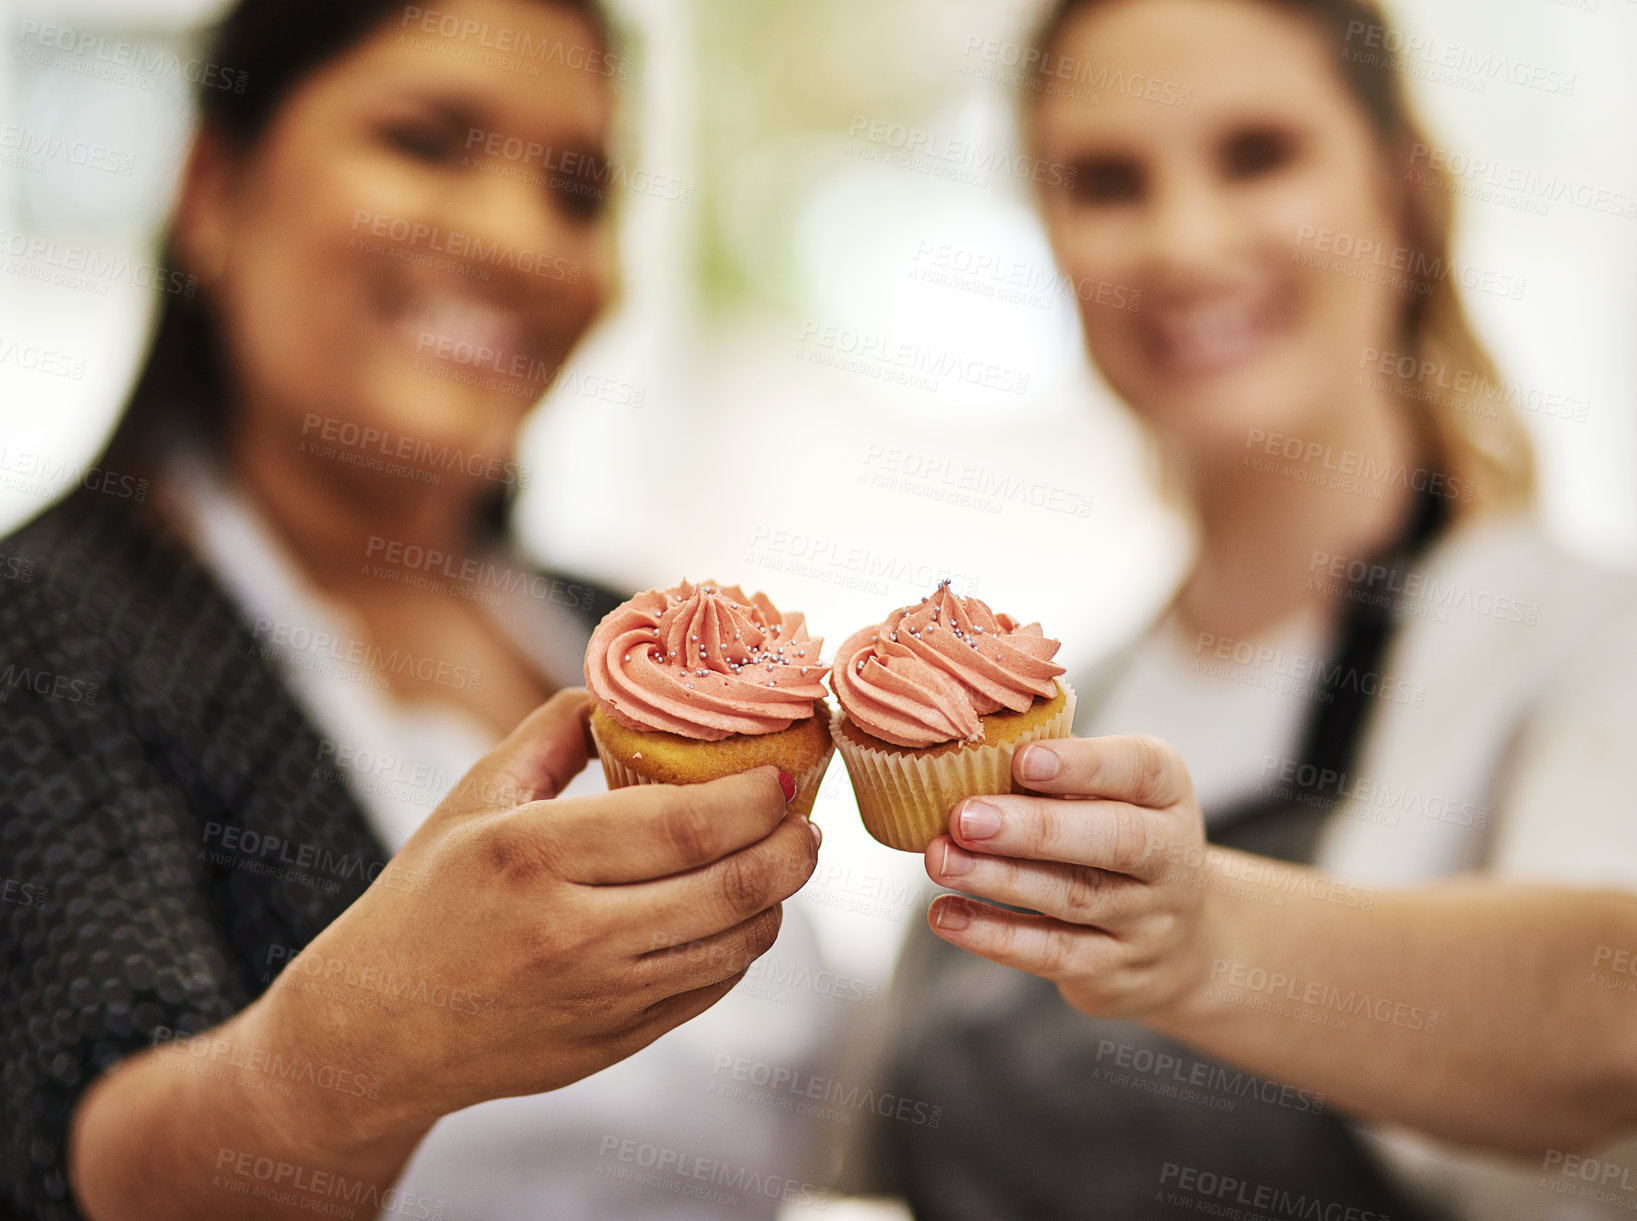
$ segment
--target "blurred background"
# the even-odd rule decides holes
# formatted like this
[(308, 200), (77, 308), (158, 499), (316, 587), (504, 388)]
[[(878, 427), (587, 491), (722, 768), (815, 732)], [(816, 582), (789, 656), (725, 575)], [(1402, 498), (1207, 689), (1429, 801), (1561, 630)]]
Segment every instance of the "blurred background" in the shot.
[[(1061, 637), (1070, 671), (1084, 672), (1142, 626), (1166, 599), (1189, 556), (1189, 529), (1160, 503), (1144, 441), (1085, 365), (1073, 311), (1019, 178), (916, 156), (911, 133), (962, 143), (978, 166), (1014, 150), (1017, 58), (1041, 6), (981, 0), (623, 0), (612, 7), (628, 38), (623, 93), (622, 304), (575, 358), (529, 429), (519, 461), (532, 478), (518, 518), (523, 543), (550, 565), (629, 589), (711, 577), (765, 590), (831, 641), (926, 593), (940, 577)], [(1541, 460), (1544, 516), (1562, 543), (1597, 561), (1637, 559), (1637, 221), (1576, 200), (1637, 196), (1636, 2), (1627, 0), (1421, 0), (1393, 5), (1395, 25), (1407, 35), (1546, 65), (1574, 79), (1572, 91), (1551, 94), (1490, 78), (1411, 81), (1438, 144), (1473, 160), (1461, 180), (1459, 261), (1508, 279), (1509, 293), (1469, 293), (1468, 305), (1522, 400)], [(187, 136), (195, 33), (220, 6), (215, 0), (0, 0), (0, 456), (0, 531), (8, 531), (71, 487), (102, 447), (133, 376), (155, 310), (154, 245)], [(838, 765), (816, 812), (828, 829), (824, 865), (802, 896), (839, 971), (884, 982), (905, 921), (919, 918), (920, 859), (885, 851), (863, 835)], [(1488, 191), (1493, 176), (1544, 185), (1547, 201)]]

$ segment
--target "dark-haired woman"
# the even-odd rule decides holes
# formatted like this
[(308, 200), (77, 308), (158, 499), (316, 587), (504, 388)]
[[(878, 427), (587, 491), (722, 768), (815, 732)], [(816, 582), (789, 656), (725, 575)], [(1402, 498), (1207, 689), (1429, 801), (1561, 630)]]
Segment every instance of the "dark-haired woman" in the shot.
[(1025, 747), (1013, 775), (1036, 794), (961, 804), (925, 859), (933, 881), (971, 897), (941, 896), (906, 953), (883, 1089), (944, 1107), (938, 1128), (883, 1121), (868, 1146), (881, 1170), (925, 1218), (1238, 1218), (1591, 1217), (1630, 1208), (1633, 1154), (1580, 1156), (1637, 1129), (1637, 976), (1610, 968), (1637, 960), (1637, 635), (1626, 590), (1552, 548), (1529, 518), (1530, 456), (1505, 392), (1463, 319), (1450, 273), (1449, 193), (1405, 107), (1384, 16), (1360, 0), (1065, 0), (1044, 26), (1026, 121), (1035, 156), (1073, 169), (1072, 185), (1044, 190), (1043, 212), (1059, 261), (1075, 283), (1118, 284), (1141, 294), (1135, 312), (1083, 305), (1083, 332), (1098, 369), (1152, 431), (1199, 518), (1199, 557), (1175, 604), (1103, 689), (1086, 730), (1115, 736)]
[[(451, 0), (434, 10), (377, 0), (311, 5), (245, 0), (224, 21), (212, 58), (245, 73), (245, 92), (207, 90), (170, 237), (175, 260), (201, 282), (201, 309), (170, 301), (108, 464), (152, 478), (142, 506), (81, 490), (14, 535), (7, 549), (38, 561), (34, 580), (0, 594), (0, 642), (9, 670), (0, 776), (0, 1008), (0, 1214), (61, 1218), (723, 1215), (722, 1191), (675, 1193), (643, 1182), (653, 1148), (784, 1183), (793, 1135), (778, 1113), (708, 1097), (721, 1050), (797, 1065), (814, 1032), (800, 995), (771, 1023), (741, 1011), (707, 1039), (648, 1043), (719, 1002), (780, 931), (780, 903), (810, 875), (818, 845), (770, 768), (700, 787), (559, 796), (587, 761), (580, 658), (607, 594), (510, 560), (492, 521), (519, 481), (512, 447), (526, 414), (603, 306), (612, 273), (600, 165), (613, 101), (608, 36), (591, 4), (558, 0)], [(737, 1212), (772, 1216), (783, 1191), (739, 1192)], [(510, 148), (558, 150), (528, 165), (506, 159)]]

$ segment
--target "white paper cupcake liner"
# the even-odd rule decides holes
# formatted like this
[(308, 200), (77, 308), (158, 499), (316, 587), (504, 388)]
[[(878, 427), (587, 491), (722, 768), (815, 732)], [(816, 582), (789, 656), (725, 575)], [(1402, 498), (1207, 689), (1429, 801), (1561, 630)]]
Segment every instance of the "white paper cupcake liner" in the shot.
[(1057, 715), (1009, 742), (972, 746), (936, 755), (892, 753), (852, 742), (840, 729), (845, 714), (838, 709), (831, 716), (832, 735), (849, 773), (864, 826), (875, 839), (891, 848), (918, 853), (947, 829), (949, 811), (959, 800), (976, 795), (1012, 792), (1011, 760), (1017, 748), (1031, 741), (1069, 737), (1077, 698), (1070, 684), (1058, 679), (1066, 700)]
[[(610, 790), (635, 785), (664, 783), (643, 775), (628, 764), (614, 757), (606, 748), (596, 729), (594, 718), (591, 723), (591, 730), (608, 786)], [(833, 750), (827, 750), (816, 764), (794, 777), (798, 793), (789, 807), (804, 817), (810, 816), (820, 785), (833, 755)]]

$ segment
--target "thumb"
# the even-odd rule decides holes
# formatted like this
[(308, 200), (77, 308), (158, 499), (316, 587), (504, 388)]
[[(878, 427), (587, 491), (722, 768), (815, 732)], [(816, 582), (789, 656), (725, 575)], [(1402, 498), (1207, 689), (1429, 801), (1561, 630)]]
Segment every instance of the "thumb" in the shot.
[(476, 763), (445, 800), (444, 807), (456, 813), (473, 814), (512, 808), (534, 801), (554, 798), (584, 767), (590, 754), (589, 719), (592, 701), (584, 688), (568, 688), (557, 693), (527, 716), (503, 741)]

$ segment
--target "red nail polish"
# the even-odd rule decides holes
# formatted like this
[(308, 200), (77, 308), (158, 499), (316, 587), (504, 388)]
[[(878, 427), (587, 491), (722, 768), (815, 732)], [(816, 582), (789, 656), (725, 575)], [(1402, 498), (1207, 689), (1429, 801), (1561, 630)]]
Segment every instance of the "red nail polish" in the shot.
[(797, 787), (793, 778), (787, 773), (781, 770), (778, 775), (779, 782), (783, 790), (787, 806), (793, 802), (797, 793)]

